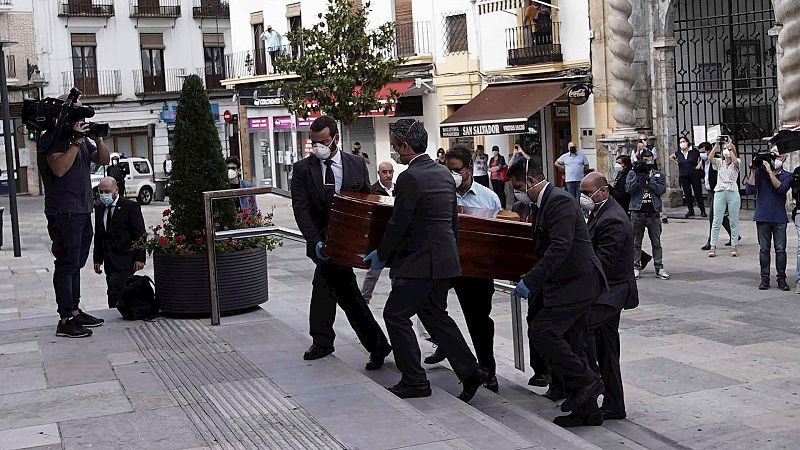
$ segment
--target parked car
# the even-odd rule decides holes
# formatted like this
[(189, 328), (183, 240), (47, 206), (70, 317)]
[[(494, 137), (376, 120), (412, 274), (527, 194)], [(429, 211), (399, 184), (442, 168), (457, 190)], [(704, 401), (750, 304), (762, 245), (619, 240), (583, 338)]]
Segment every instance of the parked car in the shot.
[[(119, 163), (124, 173), (126, 173), (125, 180), (125, 191), (124, 196), (128, 198), (136, 198), (137, 202), (142, 205), (149, 205), (152, 201), (155, 188), (154, 175), (153, 169), (150, 161), (144, 158), (135, 157), (121, 158)], [(106, 176), (106, 171), (108, 166), (97, 165), (93, 165), (92, 170), (91, 179), (93, 192), (97, 197), (97, 187), (101, 179)]]

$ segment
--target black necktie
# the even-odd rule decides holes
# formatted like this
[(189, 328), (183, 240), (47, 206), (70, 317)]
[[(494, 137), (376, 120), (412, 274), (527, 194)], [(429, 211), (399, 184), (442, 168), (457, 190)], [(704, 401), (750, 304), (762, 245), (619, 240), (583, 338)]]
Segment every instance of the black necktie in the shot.
[(333, 161), (329, 159), (324, 161), (325, 166), (326, 165), (324, 185), (324, 188), (327, 202), (331, 202), (335, 193), (335, 177), (332, 168)]
[(112, 214), (113, 206), (110, 205), (106, 207), (106, 219), (105, 226), (106, 230), (109, 230), (111, 223)]

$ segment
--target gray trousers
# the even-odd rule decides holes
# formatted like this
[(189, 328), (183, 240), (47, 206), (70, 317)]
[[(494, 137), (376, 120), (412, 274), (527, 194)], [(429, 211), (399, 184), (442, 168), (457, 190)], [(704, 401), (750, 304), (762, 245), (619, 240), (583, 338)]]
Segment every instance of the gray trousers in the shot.
[(366, 272), (363, 284), (361, 289), (361, 293), (367, 303), (369, 303), (372, 297), (373, 292), (383, 269), (371, 269)]
[(647, 229), (652, 246), (653, 259), (655, 268), (659, 269), (663, 268), (663, 253), (660, 238), (662, 227), (659, 213), (642, 213), (635, 211), (631, 211), (631, 218), (634, 234), (634, 268), (641, 270), (642, 243), (645, 229)]

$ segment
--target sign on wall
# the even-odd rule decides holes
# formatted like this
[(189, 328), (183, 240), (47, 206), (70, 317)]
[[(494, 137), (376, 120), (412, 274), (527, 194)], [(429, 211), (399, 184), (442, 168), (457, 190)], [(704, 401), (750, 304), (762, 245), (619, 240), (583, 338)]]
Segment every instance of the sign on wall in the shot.
[(467, 137), (485, 135), (521, 134), (526, 132), (525, 122), (519, 122), (513, 121), (511, 122), (506, 122), (483, 124), (478, 123), (474, 124), (456, 125), (450, 125), (440, 126), (440, 137), (445, 138), (450, 138)]
[(571, 87), (567, 92), (567, 97), (570, 103), (574, 105), (581, 105), (585, 104), (588, 100), (591, 93), (591, 86), (587, 84), (579, 84)]

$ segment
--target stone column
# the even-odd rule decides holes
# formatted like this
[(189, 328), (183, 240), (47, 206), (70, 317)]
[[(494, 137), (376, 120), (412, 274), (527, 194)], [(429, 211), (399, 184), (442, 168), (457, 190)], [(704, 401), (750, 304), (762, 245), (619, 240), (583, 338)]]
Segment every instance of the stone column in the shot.
[(660, 168), (667, 178), (668, 193), (661, 198), (669, 205), (673, 206), (681, 204), (682, 196), (678, 181), (677, 167), (669, 162), (668, 154), (671, 149), (670, 143), (678, 142), (678, 123), (675, 91), (676, 87), (675, 72), (675, 54), (677, 43), (674, 37), (666, 37), (654, 40), (652, 49), (653, 71), (652, 97), (653, 101), (653, 126), (656, 142), (660, 143), (658, 158)]
[(784, 108), (781, 121), (784, 128), (794, 128), (800, 126), (800, 0), (782, 0), (775, 11), (777, 21), (783, 25), (778, 36), (778, 44), (784, 53), (780, 61), (779, 67), (783, 80), (781, 88), (781, 96), (784, 104)]
[(613, 116), (616, 123), (614, 130), (614, 136), (626, 136), (635, 134), (635, 118), (634, 111), (636, 103), (633, 87), (635, 83), (635, 76), (631, 67), (634, 60), (634, 48), (630, 45), (634, 33), (630, 20), (632, 13), (632, 6), (629, 0), (608, 0), (609, 11), (608, 20), (608, 25), (610, 33), (610, 39), (608, 45), (611, 56), (608, 60), (608, 65), (611, 76), (609, 81), (611, 97), (616, 101), (613, 111)]

